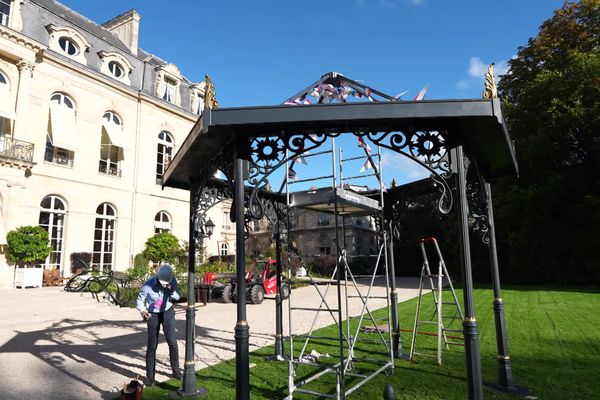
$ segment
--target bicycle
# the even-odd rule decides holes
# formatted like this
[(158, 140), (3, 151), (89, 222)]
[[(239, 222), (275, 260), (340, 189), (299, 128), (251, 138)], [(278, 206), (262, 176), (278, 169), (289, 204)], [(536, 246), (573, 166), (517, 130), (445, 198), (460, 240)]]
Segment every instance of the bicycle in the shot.
[(77, 273), (68, 280), (63, 289), (68, 292), (80, 292), (86, 290), (90, 282), (91, 277), (89, 276), (90, 270), (86, 268)]

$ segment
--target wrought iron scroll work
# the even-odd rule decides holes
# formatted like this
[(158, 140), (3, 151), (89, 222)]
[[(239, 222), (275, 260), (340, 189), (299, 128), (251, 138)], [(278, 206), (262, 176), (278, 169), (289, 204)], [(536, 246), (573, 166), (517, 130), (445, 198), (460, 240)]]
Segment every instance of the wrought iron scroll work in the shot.
[(466, 185), (467, 198), (469, 205), (469, 212), (468, 219), (470, 227), (474, 232), (479, 234), (483, 243), (489, 246), (490, 242), (489, 232), (490, 228), (488, 213), (487, 195), (486, 195), (484, 182), (478, 170), (476, 162), (473, 161), (469, 164), (467, 176), (467, 187)]
[(446, 143), (447, 132), (442, 130), (438, 131), (434, 130), (410, 130), (407, 132), (396, 131), (388, 132), (358, 132), (353, 134), (360, 137), (367, 137), (370, 141), (379, 146), (386, 148), (404, 156), (417, 163), (426, 169), (431, 173), (430, 177), (441, 192), (438, 202), (438, 210), (443, 214), (448, 214), (452, 209), (453, 201), (452, 192), (448, 181), (452, 173), (449, 161), (448, 162)]
[[(207, 234), (204, 230), (208, 211), (217, 204), (224, 200), (233, 199), (233, 185), (231, 177), (233, 176), (233, 163), (231, 155), (221, 150), (212, 160), (197, 171), (196, 175), (191, 187), (193, 212), (191, 216), (194, 229), (194, 236), (196, 244), (201, 243)], [(227, 181), (226, 185), (211, 184), (210, 180), (216, 170), (220, 170), (224, 174)]]
[(202, 241), (207, 235), (204, 229), (208, 212), (213, 207), (217, 204), (225, 200), (231, 199), (233, 196), (233, 192), (230, 185), (220, 186), (222, 185), (212, 185), (206, 182), (204, 182), (193, 188), (193, 202), (194, 212), (191, 217), (193, 219), (194, 235), (197, 243)]
[(258, 190), (266, 188), (270, 174), (289, 161), (298, 156), (306, 152), (317, 148), (326, 141), (328, 137), (334, 137), (340, 134), (331, 132), (330, 133), (308, 134), (284, 134), (256, 137), (251, 139), (249, 143), (250, 151), (249, 170), (248, 183), (253, 189), (251, 193), (248, 208), (252, 219), (260, 220), (264, 215), (264, 209), (263, 205), (258, 198)]

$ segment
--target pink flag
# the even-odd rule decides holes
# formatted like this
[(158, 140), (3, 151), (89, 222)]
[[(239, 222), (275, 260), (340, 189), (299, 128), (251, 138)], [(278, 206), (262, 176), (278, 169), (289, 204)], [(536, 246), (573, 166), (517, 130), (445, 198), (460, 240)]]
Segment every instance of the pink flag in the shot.
[(415, 101), (419, 101), (423, 100), (428, 90), (429, 84), (426, 85), (426, 86), (421, 89), (414, 99)]
[(358, 146), (366, 150), (367, 154), (371, 155), (371, 149), (369, 145), (364, 141), (362, 137), (358, 137)]

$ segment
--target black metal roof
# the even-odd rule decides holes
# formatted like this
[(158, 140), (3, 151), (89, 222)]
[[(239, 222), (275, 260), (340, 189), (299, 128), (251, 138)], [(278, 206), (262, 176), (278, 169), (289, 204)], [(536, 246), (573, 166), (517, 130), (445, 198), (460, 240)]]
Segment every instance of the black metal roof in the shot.
[(310, 134), (327, 132), (386, 132), (401, 131), (405, 132), (409, 129), (448, 130), (448, 148), (463, 145), (467, 154), (477, 160), (480, 173), (488, 179), (515, 172), (517, 165), (510, 137), (504, 122), (499, 99), (479, 99), (475, 100), (448, 100), (356, 103), (285, 106), (274, 106), (207, 109), (193, 127), (164, 174), (163, 185), (189, 190), (192, 178), (200, 167), (207, 164), (215, 154), (226, 146), (231, 146), (233, 137), (246, 137), (267, 136), (275, 134)]

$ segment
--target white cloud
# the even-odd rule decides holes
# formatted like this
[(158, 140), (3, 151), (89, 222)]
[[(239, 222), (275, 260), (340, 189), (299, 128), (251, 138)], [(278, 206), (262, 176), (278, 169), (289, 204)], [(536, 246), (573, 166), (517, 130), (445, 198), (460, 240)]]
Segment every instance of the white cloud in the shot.
[[(482, 61), (480, 57), (474, 57), (469, 58), (469, 66), (467, 72), (468, 77), (464, 79), (459, 80), (456, 85), (458, 89), (465, 91), (473, 88), (479, 86), (483, 87), (483, 83), (485, 74), (486, 73), (490, 63)], [(508, 67), (507, 60), (494, 61), (494, 70), (496, 81), (497, 83), (500, 75), (505, 75), (508, 71)]]
[(402, 184), (411, 182), (425, 178), (431, 175), (429, 171), (410, 159), (400, 154), (390, 151), (382, 152), (382, 159), (381, 161), (384, 175), (387, 181), (391, 181), (393, 177), (398, 184)]

